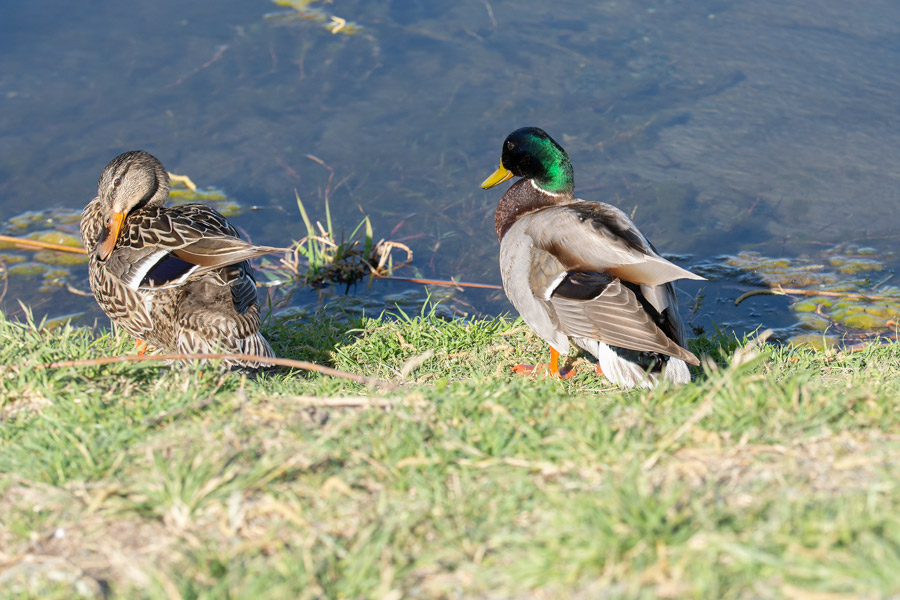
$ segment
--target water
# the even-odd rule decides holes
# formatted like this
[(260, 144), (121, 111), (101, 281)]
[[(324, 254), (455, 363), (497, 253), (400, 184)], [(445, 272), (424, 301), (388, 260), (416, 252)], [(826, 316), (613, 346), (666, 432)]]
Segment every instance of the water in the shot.
[[(896, 99), (900, 96), (900, 5), (886, 1), (853, 5), (836, 0), (730, 2), (715, 0), (692, 2), (637, 1), (549, 3), (536, 0), (434, 2), (430, 0), (312, 2), (327, 22), (333, 14), (358, 25), (355, 35), (332, 34), (321, 21), (266, 15), (291, 10), (263, 0), (134, 3), (96, 2), (89, 11), (60, 0), (6, 5), (0, 25), (0, 223), (29, 210), (57, 207), (80, 210), (94, 194), (101, 167), (119, 152), (140, 147), (158, 156), (169, 170), (222, 189), (248, 209), (234, 221), (257, 242), (281, 246), (304, 235), (293, 191), (319, 213), (330, 171), (305, 155), (313, 155), (332, 168), (339, 186), (330, 194), (337, 228), (349, 231), (368, 213), (377, 236), (403, 240), (415, 251), (414, 267), (402, 274), (498, 283), (498, 245), (493, 232), (493, 211), (502, 189), (482, 190), (477, 186), (496, 166), (504, 136), (521, 125), (539, 125), (561, 142), (573, 159), (579, 196), (620, 205), (661, 251), (681, 255), (687, 268), (746, 250), (820, 263), (834, 243), (851, 242), (875, 248), (885, 259), (879, 281), (896, 267), (900, 140)], [(755, 297), (736, 309), (731, 302), (748, 287), (734, 272), (723, 272), (708, 284), (683, 283), (681, 298), (686, 315), (698, 291), (705, 295), (691, 323), (708, 330), (713, 323), (747, 332), (758, 325), (787, 328), (798, 321), (786, 297)], [(40, 292), (38, 279), (12, 276), (1, 308), (15, 314), (21, 299), (40, 316), (82, 312), (81, 323), (101, 317), (92, 301), (60, 289)], [(511, 309), (501, 293), (468, 291), (453, 295), (457, 311), (494, 314)], [(371, 311), (410, 286), (380, 282), (356, 290)], [(73, 285), (87, 289), (84, 269), (76, 266)], [(300, 293), (291, 302), (314, 304), (314, 294)]]

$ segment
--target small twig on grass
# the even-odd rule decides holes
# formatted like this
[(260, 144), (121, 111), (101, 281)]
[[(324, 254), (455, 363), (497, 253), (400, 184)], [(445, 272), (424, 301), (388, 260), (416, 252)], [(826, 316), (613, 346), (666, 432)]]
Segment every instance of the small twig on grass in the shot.
[(429, 349), (422, 353), (412, 357), (406, 361), (400, 370), (400, 377), (404, 380), (415, 370), (423, 365), (434, 356), (434, 349)]
[(400, 388), (394, 384), (374, 378), (342, 371), (307, 361), (233, 353), (214, 353), (212, 354), (170, 354), (148, 355), (124, 355), (81, 360), (57, 361), (34, 366), (36, 368), (51, 369), (73, 367), (85, 367), (127, 362), (156, 362), (170, 360), (230, 360), (288, 367), (317, 372), (329, 376), (351, 380), (366, 385), (371, 385), (394, 391)]

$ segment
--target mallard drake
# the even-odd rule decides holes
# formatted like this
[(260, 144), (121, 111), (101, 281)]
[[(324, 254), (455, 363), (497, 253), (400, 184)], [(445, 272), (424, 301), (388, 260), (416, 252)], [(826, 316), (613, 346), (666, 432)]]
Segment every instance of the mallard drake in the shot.
[[(624, 212), (609, 204), (585, 201), (574, 197), (573, 166), (565, 150), (544, 131), (531, 126), (513, 131), (503, 143), (500, 167), (481, 184), (486, 190), (515, 176), (521, 177), (501, 197), (495, 215), (495, 228), (500, 244), (500, 265), (504, 291), (529, 327), (551, 347), (550, 371), (559, 376), (559, 354), (568, 354), (569, 340), (596, 357), (598, 370), (619, 387), (653, 387), (660, 379), (676, 383), (690, 382), (688, 364), (699, 365), (697, 357), (686, 349), (686, 336), (678, 310), (672, 281), (679, 279), (704, 279), (662, 258)], [(519, 365), (517, 371), (529, 371), (530, 367)]]
[[(163, 206), (169, 194), (169, 175), (158, 159), (145, 151), (130, 151), (115, 157), (103, 170), (98, 183), (98, 195), (84, 209), (80, 225), (83, 244), (89, 257), (89, 281), (95, 299), (113, 322), (131, 335), (161, 350), (188, 353), (231, 352), (274, 358), (273, 349), (259, 331), (260, 315), (255, 282), (248, 259), (265, 254), (286, 251), (279, 248), (252, 245), (240, 239), (239, 234), (220, 213), (199, 203), (172, 207)], [(228, 364), (243, 365), (238, 360)]]

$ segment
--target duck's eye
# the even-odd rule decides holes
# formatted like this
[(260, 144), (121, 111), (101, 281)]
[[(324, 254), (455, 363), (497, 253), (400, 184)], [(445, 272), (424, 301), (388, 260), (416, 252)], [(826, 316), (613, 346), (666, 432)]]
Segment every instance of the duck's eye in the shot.
[(113, 182), (114, 187), (118, 187), (121, 185), (122, 181), (122, 179), (120, 178), (115, 178)]
[(507, 141), (507, 147), (510, 151), (514, 149), (515, 148), (515, 144), (511, 141)]

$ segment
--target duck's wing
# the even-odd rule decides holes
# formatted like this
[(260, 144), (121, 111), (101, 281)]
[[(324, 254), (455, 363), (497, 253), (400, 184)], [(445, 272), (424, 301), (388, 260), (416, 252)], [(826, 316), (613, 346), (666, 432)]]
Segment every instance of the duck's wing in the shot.
[(578, 202), (573, 204), (545, 208), (522, 217), (507, 234), (531, 242), (519, 244), (521, 253), (528, 252), (528, 288), (533, 306), (531, 312), (552, 323), (552, 330), (573, 337), (597, 340), (609, 345), (642, 352), (657, 353), (680, 358), (692, 364), (699, 364), (698, 359), (683, 347), (685, 340), (671, 281), (680, 278), (703, 279), (660, 257), (646, 239), (622, 212), (608, 205)]
[(553, 308), (560, 330), (573, 337), (597, 340), (609, 345), (641, 352), (657, 353), (679, 358), (691, 364), (699, 365), (698, 358), (678, 343), (682, 337), (674, 331), (665, 331), (666, 324), (679, 326), (681, 321), (673, 322), (671, 315), (661, 316), (645, 297), (640, 286), (624, 283), (619, 279), (602, 273), (570, 272), (555, 287), (548, 302)]
[[(535, 247), (531, 251), (529, 287), (533, 301), (541, 309), (533, 308), (532, 312), (553, 325), (547, 329), (572, 337), (597, 340), (609, 345), (642, 352), (652, 352), (680, 358), (692, 364), (699, 364), (698, 359), (680, 345), (685, 342), (673, 297), (660, 312), (644, 292), (649, 287), (628, 283), (608, 274), (599, 272), (567, 271), (564, 266), (554, 255)], [(659, 289), (666, 298), (672, 290), (671, 283), (649, 288), (654, 292)]]
[[(262, 356), (275, 356), (271, 347), (259, 331), (260, 321), (260, 311), (255, 284), (249, 263), (243, 262), (218, 269), (206, 277), (193, 279), (185, 284), (186, 292), (178, 308), (175, 343), (180, 352), (198, 353), (223, 351)], [(260, 366), (248, 362), (246, 366)]]
[(180, 285), (189, 278), (199, 276), (212, 270), (235, 264), (264, 254), (285, 252), (289, 249), (255, 245), (245, 242), (221, 214), (205, 205), (194, 204), (168, 208), (164, 207), (146, 209), (129, 217), (120, 242), (107, 261), (109, 270), (114, 273), (131, 289), (164, 288)]
[(604, 203), (576, 201), (572, 203), (544, 208), (519, 218), (519, 222), (525, 228), (525, 232), (533, 241), (535, 247), (552, 255), (563, 265), (563, 271), (604, 273), (627, 282), (649, 286), (658, 286), (681, 278), (703, 280), (704, 278), (678, 266), (659, 256), (653, 247), (621, 210)]

